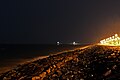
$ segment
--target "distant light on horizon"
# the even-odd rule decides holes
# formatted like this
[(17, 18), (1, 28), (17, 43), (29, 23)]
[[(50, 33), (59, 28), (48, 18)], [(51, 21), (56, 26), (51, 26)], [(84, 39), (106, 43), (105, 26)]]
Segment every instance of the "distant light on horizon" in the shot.
[(104, 45), (113, 46), (120, 46), (120, 36), (119, 38), (118, 34), (115, 34), (114, 36), (104, 39), (100, 41), (100, 45)]
[(61, 44), (59, 43), (61, 42), (57, 42), (57, 45)]
[(77, 42), (73, 42), (73, 45), (77, 44), (75, 43)]

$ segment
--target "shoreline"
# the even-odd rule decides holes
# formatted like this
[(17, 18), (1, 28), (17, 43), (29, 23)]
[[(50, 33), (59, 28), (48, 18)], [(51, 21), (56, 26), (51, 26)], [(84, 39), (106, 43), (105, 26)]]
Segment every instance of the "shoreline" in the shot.
[[(46, 56), (38, 56), (39, 57), (29, 58), (29, 59), (19, 59), (15, 63), (13, 62), (14, 63), (7, 67), (4, 67), (0, 69), (0, 74), (7, 72), (17, 67), (18, 65), (24, 65), (24, 64), (27, 64), (39, 60), (40, 59), (46, 58), (49, 57), (51, 55), (52, 56), (52, 55), (58, 55), (58, 54), (61, 54), (66, 52), (70, 52), (78, 49), (83, 49), (89, 47), (89, 45), (87, 46), (85, 45), (85, 46), (82, 46), (78, 48), (73, 48), (73, 49), (70, 49), (68, 50), (68, 49), (64, 50), (60, 52), (54, 53), (53, 54), (50, 54)], [(12, 61), (16, 60), (16, 59), (12, 59)], [(10, 67), (11, 66), (11, 67)]]

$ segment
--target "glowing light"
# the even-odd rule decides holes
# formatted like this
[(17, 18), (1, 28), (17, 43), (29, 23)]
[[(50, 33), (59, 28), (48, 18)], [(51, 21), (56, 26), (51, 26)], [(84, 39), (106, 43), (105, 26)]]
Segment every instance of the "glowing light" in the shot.
[(115, 34), (115, 37), (118, 37), (118, 34)]
[(73, 46), (74, 45), (77, 43), (73, 42)]
[(110, 37), (110, 41), (112, 38), (113, 37)]
[(61, 42), (57, 42), (57, 45), (61, 44), (59, 43)]
[(114, 39), (114, 36), (111, 37)]
[(116, 34), (113, 36), (100, 41), (100, 44), (103, 45), (116, 46), (120, 46), (120, 36), (119, 38), (118, 34)]

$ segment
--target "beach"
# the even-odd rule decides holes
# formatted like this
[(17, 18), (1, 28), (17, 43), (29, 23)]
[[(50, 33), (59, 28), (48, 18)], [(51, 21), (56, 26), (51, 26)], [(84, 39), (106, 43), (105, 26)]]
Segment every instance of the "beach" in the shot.
[(31, 44), (27, 45), (20, 44), (16, 45), (10, 44), (11, 45), (6, 44), (8, 45), (0, 45), (0, 56), (1, 54), (0, 59), (0, 65), (1, 63), (0, 68), (0, 73), (6, 72), (7, 71), (15, 67), (20, 64), (26, 63), (27, 62), (31, 62), (29, 61), (34, 60), (36, 59), (45, 57), (52, 54), (56, 54), (63, 51), (70, 50), (84, 46), (86, 45), (51, 45), (49, 44), (45, 45), (47, 44), (43, 45), (34, 45), (36, 44), (29, 45)]

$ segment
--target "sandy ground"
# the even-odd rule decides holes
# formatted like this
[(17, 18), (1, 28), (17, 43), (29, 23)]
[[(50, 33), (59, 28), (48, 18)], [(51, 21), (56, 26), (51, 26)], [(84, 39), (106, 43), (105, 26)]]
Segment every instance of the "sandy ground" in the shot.
[[(0, 65), (4, 65), (0, 67), (0, 73), (3, 73), (12, 69), (18, 65), (20, 64), (20, 65), (34, 61), (40, 59), (48, 57), (49, 56), (41, 56), (37, 57), (29, 59), (10, 59), (2, 61), (0, 61), (1, 64)], [(72, 51), (76, 49), (83, 49), (89, 47), (90, 45), (89, 46), (85, 46), (83, 47), (77, 48), (70, 50), (66, 50), (59, 52), (55, 54), (51, 54), (51, 55), (55, 55), (63, 53), (67, 51), (68, 53), (68, 51)]]

